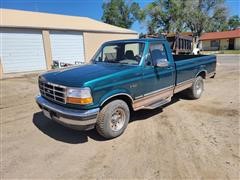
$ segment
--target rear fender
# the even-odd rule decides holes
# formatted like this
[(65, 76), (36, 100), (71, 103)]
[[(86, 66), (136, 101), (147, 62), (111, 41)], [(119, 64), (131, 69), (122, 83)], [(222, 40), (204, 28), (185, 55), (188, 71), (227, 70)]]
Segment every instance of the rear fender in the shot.
[(198, 74), (197, 72), (195, 78), (199, 76), (201, 76), (205, 79), (206, 79), (207, 71), (207, 70), (202, 67), (202, 68), (199, 69)]

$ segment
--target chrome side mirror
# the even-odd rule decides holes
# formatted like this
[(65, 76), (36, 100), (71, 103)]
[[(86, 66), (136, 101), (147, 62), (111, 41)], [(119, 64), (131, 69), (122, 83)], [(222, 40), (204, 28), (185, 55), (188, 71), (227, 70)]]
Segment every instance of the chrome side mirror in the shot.
[(166, 59), (157, 59), (156, 62), (155, 66), (158, 67), (168, 67), (169, 65), (168, 60)]

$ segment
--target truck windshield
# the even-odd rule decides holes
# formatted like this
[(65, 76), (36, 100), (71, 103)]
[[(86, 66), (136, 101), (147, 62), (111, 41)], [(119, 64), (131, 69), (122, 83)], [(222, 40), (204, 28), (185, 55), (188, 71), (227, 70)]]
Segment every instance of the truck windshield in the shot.
[(132, 65), (137, 65), (139, 64), (143, 54), (144, 47), (144, 43), (128, 42), (124, 42), (119, 43), (113, 43), (102, 46), (101, 48), (95, 56), (94, 55), (93, 62), (95, 62), (116, 63)]

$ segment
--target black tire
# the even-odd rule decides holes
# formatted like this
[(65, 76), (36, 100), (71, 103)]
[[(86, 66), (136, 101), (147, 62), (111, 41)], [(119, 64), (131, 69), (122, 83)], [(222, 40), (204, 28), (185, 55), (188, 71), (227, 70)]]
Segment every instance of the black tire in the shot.
[(187, 90), (187, 96), (192, 99), (199, 99), (201, 96), (203, 92), (204, 88), (204, 82), (202, 77), (200, 76), (198, 76), (195, 80), (192, 85), (192, 87)]
[(102, 108), (98, 116), (97, 122), (96, 124), (96, 128), (99, 134), (104, 137), (108, 139), (114, 138), (121, 135), (123, 133), (127, 126), (130, 118), (130, 113), (128, 105), (122, 100), (114, 100), (109, 103)]

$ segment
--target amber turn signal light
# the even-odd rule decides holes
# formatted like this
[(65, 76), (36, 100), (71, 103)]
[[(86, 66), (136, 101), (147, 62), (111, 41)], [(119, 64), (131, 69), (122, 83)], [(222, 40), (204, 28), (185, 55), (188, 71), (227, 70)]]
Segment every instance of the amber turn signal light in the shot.
[(69, 97), (67, 97), (67, 103), (76, 104), (84, 105), (89, 104), (91, 104), (93, 101), (92, 97), (84, 98)]

